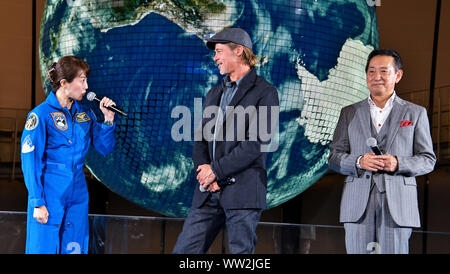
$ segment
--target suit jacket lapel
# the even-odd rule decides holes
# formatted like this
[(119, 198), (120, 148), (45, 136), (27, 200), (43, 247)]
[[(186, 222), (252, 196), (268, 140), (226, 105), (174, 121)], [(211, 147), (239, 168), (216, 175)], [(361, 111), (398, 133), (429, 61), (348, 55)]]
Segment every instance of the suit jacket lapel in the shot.
[[(244, 98), (248, 91), (253, 87), (256, 80), (256, 73), (255, 69), (251, 69), (245, 77), (240, 83), (237, 90), (228, 106), (233, 108), (238, 105), (240, 101)], [(227, 119), (233, 119), (234, 111), (231, 111), (227, 113), (223, 113), (222, 119), (223, 119), (221, 124), (215, 124), (218, 126), (213, 130), (216, 130), (216, 136), (222, 137), (224, 141), (226, 138), (225, 134), (224, 129)], [(224, 87), (222, 86), (220, 89), (221, 91), (216, 97), (214, 101), (215, 105), (220, 107), (220, 99), (223, 94)], [(213, 147), (213, 142), (209, 142), (210, 153), (211, 159), (213, 159), (212, 155)], [(220, 144), (216, 142), (216, 154), (217, 156), (217, 151)]]
[[(223, 93), (223, 87), (220, 87), (212, 94), (211, 95), (205, 103), (205, 107), (216, 106), (218, 111), (219, 108), (220, 100)], [(208, 142), (209, 151), (210, 159), (213, 159), (212, 150), (213, 152), (213, 142)], [(206, 121), (205, 119), (203, 122), (202, 120), (202, 130), (205, 125)], [(214, 120), (218, 119), (217, 118), (218, 113), (215, 113), (215, 117)], [(215, 131), (215, 125), (212, 130)], [(210, 119), (206, 120), (209, 121), (209, 120)]]
[(363, 134), (364, 140), (366, 140), (370, 137), (372, 136), (371, 131), (371, 127), (370, 108), (367, 99), (362, 102), (357, 110), (356, 117), (358, 117), (361, 127)]
[[(251, 88), (253, 87), (256, 80), (256, 71), (253, 67), (248, 73), (248, 75), (245, 75), (246, 79), (242, 79), (242, 80), (239, 85), (237, 90), (228, 106), (231, 107), (235, 108), (244, 97)], [(226, 114), (226, 118), (222, 121), (225, 123), (225, 122), (233, 112), (231, 112)]]
[(400, 124), (402, 120), (406, 113), (407, 109), (404, 105), (404, 101), (400, 98), (397, 95), (394, 100), (394, 104), (390, 114), (389, 113), (390, 118), (388, 123), (382, 127), (387, 126), (386, 131), (387, 129), (387, 135), (386, 152), (389, 151), (389, 150), (398, 131), (400, 127)]
[(247, 79), (242, 79), (242, 80), (239, 85), (238, 89), (232, 99), (229, 105), (230, 106), (236, 106), (244, 96), (250, 88), (254, 86), (254, 82), (256, 81), (256, 72), (254, 68), (253, 69), (247, 73), (249, 74), (244, 77)]
[(223, 93), (223, 87), (221, 87), (213, 94), (208, 102), (205, 102), (205, 107), (212, 106), (219, 106), (221, 97)]

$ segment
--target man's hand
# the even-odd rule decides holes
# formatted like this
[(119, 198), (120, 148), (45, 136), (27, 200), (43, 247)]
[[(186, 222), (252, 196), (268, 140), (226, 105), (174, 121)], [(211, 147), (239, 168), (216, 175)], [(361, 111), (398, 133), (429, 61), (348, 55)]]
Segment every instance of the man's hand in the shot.
[(213, 172), (210, 165), (208, 164), (202, 164), (204, 165), (200, 165), (197, 169), (198, 174), (197, 175), (197, 179), (200, 184), (204, 189), (208, 189), (208, 186), (217, 179)]
[(393, 172), (397, 170), (398, 166), (398, 162), (396, 157), (390, 154), (376, 155), (373, 153), (368, 153), (363, 156), (360, 160), (360, 164), (361, 168), (371, 171), (377, 171), (382, 170), (390, 172)]
[(220, 186), (218, 185), (217, 181), (215, 181), (209, 185), (207, 191), (211, 192), (215, 192), (220, 190)]
[(46, 206), (42, 206), (40, 207), (35, 207), (34, 209), (33, 216), (38, 222), (42, 224), (46, 224), (47, 223), (49, 214), (47, 210)]
[(398, 168), (398, 161), (396, 157), (392, 155), (388, 154), (382, 154), (384, 155), (380, 155), (374, 156), (378, 159), (383, 161), (384, 165), (384, 171), (393, 172), (397, 170)]
[(373, 171), (375, 172), (381, 170), (383, 170), (385, 167), (384, 161), (381, 159), (379, 159), (377, 155), (374, 154), (376, 153), (366, 153), (360, 160), (360, 164), (361, 168), (365, 169), (369, 171)]

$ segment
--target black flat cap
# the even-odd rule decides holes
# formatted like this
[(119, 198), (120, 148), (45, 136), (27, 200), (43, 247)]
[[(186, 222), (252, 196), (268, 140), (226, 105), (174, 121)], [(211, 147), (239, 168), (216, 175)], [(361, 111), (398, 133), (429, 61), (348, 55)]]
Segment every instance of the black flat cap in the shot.
[(218, 43), (227, 43), (232, 42), (246, 47), (252, 50), (252, 42), (250, 37), (248, 33), (244, 30), (240, 28), (227, 28), (216, 34), (209, 39), (206, 43), (207, 47), (212, 50), (216, 49), (215, 48), (215, 44)]

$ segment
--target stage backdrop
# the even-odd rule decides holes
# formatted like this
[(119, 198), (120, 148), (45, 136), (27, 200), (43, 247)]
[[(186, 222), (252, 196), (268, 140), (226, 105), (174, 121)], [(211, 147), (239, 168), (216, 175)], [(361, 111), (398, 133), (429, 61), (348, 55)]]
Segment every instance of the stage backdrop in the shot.
[[(279, 132), (271, 147), (276, 150), (268, 155), (268, 208), (274, 207), (298, 195), (319, 179), (327, 170), (328, 149), (342, 107), (367, 97), (364, 67), (369, 52), (378, 45), (377, 21), (373, 1), (357, 0), (278, 0), (217, 1), (197, 0), (47, 0), (42, 19), (39, 52), (41, 73), (46, 91), (51, 91), (45, 74), (52, 62), (65, 55), (75, 55), (86, 60), (91, 66), (88, 91), (94, 91), (99, 97), (106, 96), (111, 98), (130, 115), (126, 118), (117, 116), (116, 145), (113, 153), (104, 158), (91, 148), (85, 164), (99, 180), (114, 192), (139, 205), (168, 216), (187, 216), (194, 188), (198, 186), (191, 157), (195, 127), (201, 114), (202, 97), (222, 79), (212, 58), (214, 53), (205, 46), (206, 39), (226, 27), (241, 27), (249, 33), (254, 43), (254, 53), (262, 58), (256, 71), (278, 89), (280, 101)], [(191, 129), (185, 122), (187, 118), (192, 122)]]

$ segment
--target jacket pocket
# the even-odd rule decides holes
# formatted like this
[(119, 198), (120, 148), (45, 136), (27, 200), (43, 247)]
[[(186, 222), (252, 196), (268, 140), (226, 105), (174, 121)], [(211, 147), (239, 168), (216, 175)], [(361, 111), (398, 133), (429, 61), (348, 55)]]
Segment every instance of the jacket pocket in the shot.
[(404, 184), (407, 185), (415, 186), (417, 185), (415, 177), (403, 177), (404, 179)]
[(345, 179), (345, 183), (350, 183), (354, 181), (354, 177), (350, 176), (347, 176)]

